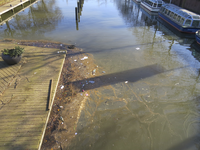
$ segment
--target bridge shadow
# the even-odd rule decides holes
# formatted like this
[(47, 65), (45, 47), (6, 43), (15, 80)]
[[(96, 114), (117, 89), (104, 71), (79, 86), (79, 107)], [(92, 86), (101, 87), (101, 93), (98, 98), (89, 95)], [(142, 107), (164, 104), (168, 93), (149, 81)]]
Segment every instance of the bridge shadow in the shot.
[(150, 65), (139, 68), (132, 69), (120, 72), (110, 74), (100, 75), (102, 76), (97, 76), (90, 78), (82, 80), (71, 82), (73, 85), (80, 89), (80, 91), (85, 90), (83, 91), (97, 88), (104, 86), (110, 85), (122, 82), (129, 83), (131, 83), (139, 81), (139, 80), (154, 76), (155, 75), (160, 74), (166, 72), (168, 72), (183, 68), (183, 67), (178, 68), (169, 70), (165, 70), (161, 65), (157, 64), (152, 64), (154, 65)]

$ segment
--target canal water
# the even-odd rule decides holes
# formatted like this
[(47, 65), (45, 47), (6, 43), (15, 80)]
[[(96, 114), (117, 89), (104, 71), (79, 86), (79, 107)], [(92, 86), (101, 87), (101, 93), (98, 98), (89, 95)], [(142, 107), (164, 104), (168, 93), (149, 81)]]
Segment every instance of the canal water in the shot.
[(84, 0), (82, 6), (78, 22), (75, 21), (75, 8), (77, 5), (77, 0), (41, 0), (29, 8), (20, 13), (7, 23), (0, 27), (0, 39), (7, 38), (33, 40), (47, 40), (73, 44), (81, 48), (86, 52), (94, 55), (95, 63), (104, 71), (99, 78), (107, 81), (102, 81), (101, 85), (90, 90), (90, 95), (86, 101), (77, 124), (77, 134), (74, 138), (69, 149), (78, 150), (154, 150), (166, 150), (170, 149), (179, 150), (196, 150), (200, 149), (200, 96), (199, 92), (200, 88), (200, 70), (199, 54), (195, 50), (193, 46), (194, 39), (185, 37), (175, 33), (164, 24), (157, 21), (157, 16), (151, 16), (139, 5), (130, 0)]

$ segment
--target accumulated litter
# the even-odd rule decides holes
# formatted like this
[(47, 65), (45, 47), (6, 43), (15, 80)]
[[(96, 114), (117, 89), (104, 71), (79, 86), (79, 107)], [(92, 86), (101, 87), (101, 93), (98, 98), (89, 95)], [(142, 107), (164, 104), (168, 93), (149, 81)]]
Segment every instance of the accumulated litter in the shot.
[(62, 85), (61, 88), (62, 90), (64, 87), (64, 85)]
[(66, 51), (57, 51), (57, 53), (66, 53)]
[(126, 85), (128, 82), (129, 81), (125, 81)]
[(60, 119), (63, 123), (64, 121), (64, 120), (62, 116), (60, 116)]
[(85, 56), (82, 58), (80, 59), (82, 60), (89, 59), (87, 58), (89, 57)]
[(76, 62), (78, 60), (75, 59), (74, 61)]
[(94, 81), (89, 81), (89, 83), (93, 83), (92, 84), (96, 82)]
[(136, 50), (140, 50), (139, 46), (138, 48), (137, 46)]
[(59, 107), (63, 109), (63, 106), (61, 106)]
[(74, 134), (77, 135), (77, 133)]
[(95, 68), (92, 72), (92, 75), (95, 75), (96, 71), (96, 70)]

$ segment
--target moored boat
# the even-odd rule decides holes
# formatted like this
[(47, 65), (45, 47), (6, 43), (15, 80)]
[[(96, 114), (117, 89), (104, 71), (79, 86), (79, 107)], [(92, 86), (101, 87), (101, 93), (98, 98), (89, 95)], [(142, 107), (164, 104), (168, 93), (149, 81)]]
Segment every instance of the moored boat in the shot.
[(190, 11), (177, 6), (173, 4), (163, 4), (158, 14), (160, 18), (181, 32), (188, 33), (194, 33), (198, 30), (200, 29), (200, 15), (197, 14)]
[(198, 30), (197, 32), (196, 30), (196, 35), (195, 35), (197, 43), (200, 45), (200, 30)]
[(137, 3), (141, 3), (141, 0), (132, 0)]
[(141, 6), (142, 6), (146, 9), (151, 12), (158, 12), (159, 11), (161, 7), (164, 3), (162, 0), (145, 0), (141, 2)]

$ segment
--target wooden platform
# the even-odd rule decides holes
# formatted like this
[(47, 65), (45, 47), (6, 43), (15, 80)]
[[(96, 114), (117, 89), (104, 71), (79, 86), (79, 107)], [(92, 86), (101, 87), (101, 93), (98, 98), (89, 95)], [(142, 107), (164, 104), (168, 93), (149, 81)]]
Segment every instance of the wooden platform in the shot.
[[(66, 54), (57, 53), (58, 49), (47, 48), (43, 48), (27, 46), (23, 46), (25, 50), (23, 57), (19, 64), (12, 66), (7, 66), (0, 56), (0, 150), (22, 150), (31, 149), (33, 150), (40, 149), (41, 144), (45, 130), (47, 121), (50, 114), (50, 110), (47, 110), (47, 104), (49, 85), (50, 79), (53, 79), (53, 84), (52, 97), (54, 98), (56, 91), (56, 89)], [(0, 48), (11, 48), (15, 46), (14, 44), (0, 42)]]
[[(30, 6), (37, 2), (39, 0), (15, 0), (11, 2), (3, 5), (1, 6), (0, 7), (0, 24), (2, 24), (7, 21), (11, 18), (13, 17), (18, 13), (24, 10), (25, 9)], [(2, 20), (2, 15), (10, 11), (11, 11), (13, 12), (13, 15), (8, 18), (4, 20)], [(19, 11), (16, 13), (15, 12), (15, 8), (19, 7), (17, 6), (22, 6), (20, 10), (21, 11)], [(31, 4), (25, 7), (24, 6), (25, 2), (26, 4), (27, 2)]]

